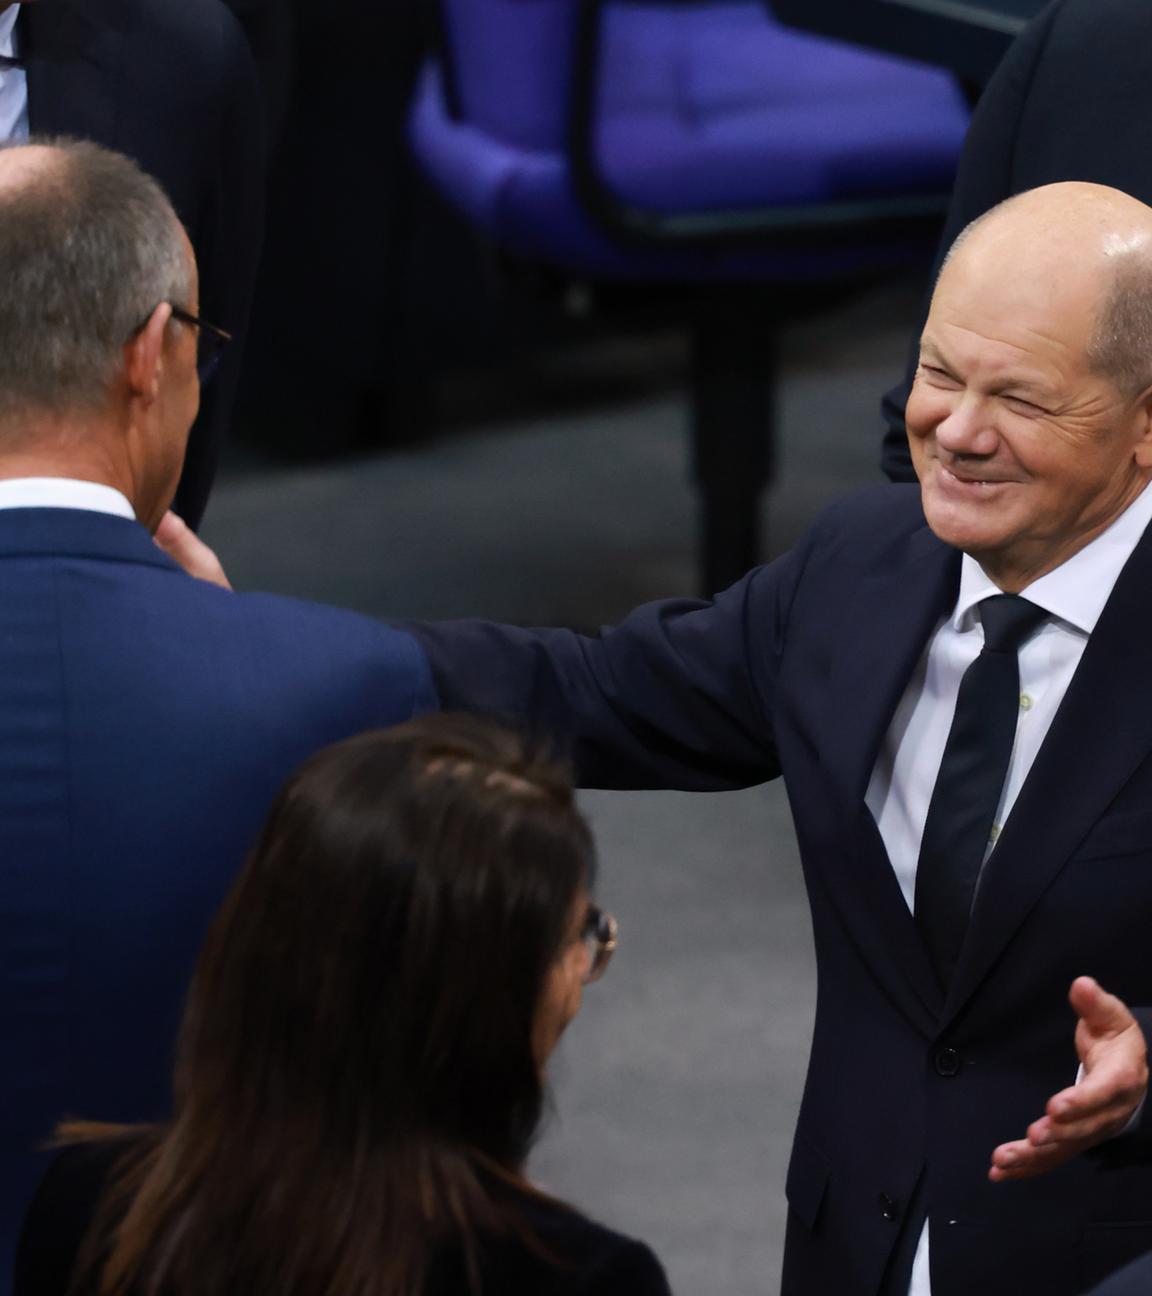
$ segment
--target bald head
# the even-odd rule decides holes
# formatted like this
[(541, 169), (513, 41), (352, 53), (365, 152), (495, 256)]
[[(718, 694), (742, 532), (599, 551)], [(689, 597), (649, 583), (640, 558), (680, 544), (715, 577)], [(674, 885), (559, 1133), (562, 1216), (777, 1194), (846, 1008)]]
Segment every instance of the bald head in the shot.
[(1112, 525), (1152, 479), (1152, 211), (1131, 197), (1101, 186), (1067, 182), (1027, 192), (988, 213), (959, 239), (938, 280), (920, 344), (920, 362), (906, 411), (906, 424), (928, 524), (939, 538), (971, 555), (1002, 590), (1017, 593), (1064, 562)]
[(1081, 338), (1089, 368), (1128, 394), (1135, 394), (1152, 385), (1152, 208), (1116, 189), (1084, 182), (1063, 182), (1034, 189), (1008, 199), (972, 222), (956, 239), (944, 260), (939, 285), (958, 273), (1034, 298), (1039, 294), (1050, 297), (1054, 316), (1063, 308), (1080, 315), (1085, 327)]
[(0, 438), (14, 424), (26, 425), (37, 413), (102, 408), (121, 363), (123, 345), (162, 300), (189, 301), (195, 277), (183, 231), (162, 189), (127, 158), (87, 142), (47, 141), (0, 148), (0, 347)]

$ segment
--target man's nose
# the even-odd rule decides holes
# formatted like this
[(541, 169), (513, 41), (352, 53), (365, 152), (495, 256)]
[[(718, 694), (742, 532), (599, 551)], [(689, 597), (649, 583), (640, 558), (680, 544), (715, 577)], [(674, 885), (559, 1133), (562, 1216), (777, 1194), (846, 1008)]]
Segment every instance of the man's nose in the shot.
[(995, 453), (1000, 441), (992, 411), (985, 400), (974, 393), (958, 393), (949, 413), (936, 425), (935, 438), (939, 447), (953, 454), (986, 457)]

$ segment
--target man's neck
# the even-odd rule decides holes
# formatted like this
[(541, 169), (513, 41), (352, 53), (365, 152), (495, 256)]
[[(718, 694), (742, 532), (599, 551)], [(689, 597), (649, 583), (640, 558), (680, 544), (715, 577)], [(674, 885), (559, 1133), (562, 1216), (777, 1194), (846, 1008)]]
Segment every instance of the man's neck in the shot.
[(111, 488), (126, 498), (137, 516), (141, 516), (141, 507), (134, 484), (129, 475), (100, 453), (78, 453), (59, 454), (11, 451), (7, 453), (0, 452), (0, 483), (20, 479), (50, 479), (80, 481)]

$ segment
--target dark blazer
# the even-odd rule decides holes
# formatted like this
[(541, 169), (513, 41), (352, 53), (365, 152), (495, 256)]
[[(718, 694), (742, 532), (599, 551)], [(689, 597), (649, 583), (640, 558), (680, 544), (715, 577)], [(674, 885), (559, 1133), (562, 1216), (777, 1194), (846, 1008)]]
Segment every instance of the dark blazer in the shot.
[(163, 184), (188, 231), (200, 268), (202, 317), (236, 334), (236, 342), (226, 351), (216, 378), (204, 388), (200, 414), (194, 426), (175, 508), (194, 526), (204, 512), (232, 409), (263, 230), (265, 151), (258, 83), (247, 42), (232, 12), (219, 0), (39, 0), (21, 9), (18, 26), (19, 50), (26, 63), (30, 128), (36, 134), (83, 137), (127, 154)]
[[(516, 1241), (490, 1242), (482, 1247), (480, 1262), (481, 1291), (492, 1296), (671, 1296), (660, 1262), (646, 1245), (615, 1233), (570, 1210), (540, 1202), (524, 1200), (523, 1216), (549, 1251), (564, 1260), (562, 1268), (547, 1263)], [(14, 1296), (95, 1296), (95, 1282), (84, 1282), (73, 1294), (68, 1283), (109, 1173), (124, 1149), (120, 1143), (71, 1148), (56, 1159), (36, 1196), (21, 1235), (15, 1269)], [(471, 1296), (466, 1273), (457, 1256), (448, 1254), (432, 1269), (425, 1296)]]
[(1052, 1093), (1074, 1081), (1077, 1065), (1067, 991), (1076, 974), (1092, 974), (1132, 1005), (1152, 1005), (1152, 686), (1147, 645), (1152, 638), (1152, 538), (1145, 537), (1118, 583), (991, 859), (953, 986), (943, 998), (864, 797), (880, 743), (924, 647), (957, 595), (960, 556), (927, 529), (915, 487), (886, 486), (834, 506), (792, 552), (749, 575), (710, 603), (684, 599), (646, 605), (599, 638), (465, 622), (413, 627), (429, 656), (443, 706), (525, 717), (572, 748), (584, 784), (617, 788), (725, 789), (785, 777), (811, 901), (820, 986), (810, 1068), (786, 1185), (790, 1208), (783, 1288), (785, 1296), (874, 1296), (918, 1177), (925, 1166), (932, 1225), (933, 1296), (1016, 1296), (1023, 1291), (1069, 1296), (1152, 1245), (1152, 1180), (1141, 1135), (1031, 1182), (997, 1187), (985, 1178), (994, 1146), (1022, 1135)]
[(292, 769), (320, 746), (367, 728), (398, 722), (435, 705), (426, 664), (412, 639), (355, 614), (271, 596), (234, 594), (189, 578), (158, 550), (142, 526), (117, 518), (78, 510), (0, 510), (0, 1087), (0, 1291), (5, 1291), (15, 1231), (45, 1160), (35, 1151), (65, 1114), (117, 1121), (151, 1119), (167, 1109), (172, 1045), (183, 994), (207, 921), (229, 886), (277, 788)]
[[(1152, 204), (1152, 85), (1149, 81), (1146, 53), (1152, 43), (1152, 6), (1144, 0), (1055, 0), (1016, 41), (979, 101), (969, 129), (940, 250), (941, 258), (958, 233), (975, 218), (1012, 195), (1046, 183), (1068, 180), (1092, 181), (1116, 187)], [(911, 343), (906, 380), (883, 399), (886, 428), (882, 466), (892, 480), (913, 480), (904, 427), (904, 409), (918, 357), (919, 327)]]

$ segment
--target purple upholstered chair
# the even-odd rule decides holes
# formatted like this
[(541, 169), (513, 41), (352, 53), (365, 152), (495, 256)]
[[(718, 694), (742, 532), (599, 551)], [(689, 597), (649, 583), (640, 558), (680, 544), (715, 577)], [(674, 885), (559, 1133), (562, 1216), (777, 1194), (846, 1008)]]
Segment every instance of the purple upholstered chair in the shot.
[(780, 319), (884, 273), (930, 262), (969, 116), (964, 98), (947, 74), (796, 32), (777, 23), (763, 0), (440, 0), (441, 46), (424, 70), (412, 117), (413, 147), (425, 171), (458, 210), (505, 252), (587, 280), (682, 285), (692, 289), (696, 363), (693, 424), (696, 474), (703, 498), (703, 584), (714, 591), (756, 561), (758, 498), (771, 469), (772, 330)]

